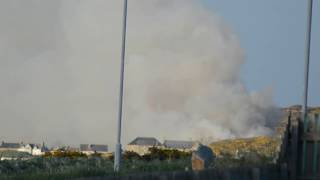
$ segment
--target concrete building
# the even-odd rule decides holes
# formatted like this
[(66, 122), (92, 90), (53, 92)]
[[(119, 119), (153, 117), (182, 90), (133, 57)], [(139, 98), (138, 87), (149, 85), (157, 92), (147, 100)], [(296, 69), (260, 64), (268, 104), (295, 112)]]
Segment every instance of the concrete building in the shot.
[(162, 145), (156, 138), (150, 137), (138, 137), (136, 138), (126, 146), (126, 151), (136, 152), (137, 154), (142, 155), (149, 153), (149, 148), (154, 147), (159, 147), (159, 149)]

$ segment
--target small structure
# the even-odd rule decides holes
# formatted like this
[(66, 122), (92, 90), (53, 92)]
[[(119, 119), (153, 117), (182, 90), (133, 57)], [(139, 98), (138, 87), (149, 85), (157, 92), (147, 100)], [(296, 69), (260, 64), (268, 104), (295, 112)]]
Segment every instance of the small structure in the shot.
[(155, 138), (151, 137), (137, 137), (131, 142), (127, 145), (126, 150), (127, 151), (135, 152), (140, 155), (143, 155), (149, 153), (149, 148), (154, 147), (161, 147), (162, 144)]
[(0, 151), (17, 151), (22, 145), (22, 143), (7, 143), (3, 141), (2, 142), (0, 147)]
[(74, 152), (79, 152), (80, 150), (80, 148), (79, 147), (75, 147), (67, 146), (66, 148), (65, 146), (65, 151)]
[(108, 147), (107, 145), (95, 144), (81, 144), (80, 147), (80, 152), (81, 152), (87, 155), (91, 155), (95, 153), (108, 153)]
[(44, 144), (43, 142), (43, 145), (36, 144), (31, 143), (27, 144), (21, 144), (21, 147), (16, 151), (22, 152), (26, 152), (34, 156), (40, 156), (46, 154), (44, 153), (49, 151), (49, 150)]
[(22, 144), (20, 148), (16, 150), (20, 152), (25, 152), (30, 154), (33, 155), (41, 155), (41, 147), (39, 145), (30, 143), (31, 144)]
[(22, 143), (10, 143), (2, 142), (0, 147), (0, 151), (10, 151), (23, 152), (27, 153), (31, 155), (37, 156), (42, 155), (49, 150), (48, 149), (44, 144), (42, 146), (37, 144), (29, 143), (30, 144), (25, 144), (21, 142)]
[(196, 150), (192, 153), (192, 169), (195, 170), (202, 170), (208, 168), (211, 163), (212, 163), (214, 159), (214, 155), (212, 149), (208, 147), (201, 144), (198, 144), (196, 145), (192, 148)]
[(163, 144), (163, 147), (167, 149), (173, 149), (181, 151), (187, 152), (191, 151), (193, 146), (196, 143), (192, 141), (183, 141), (169, 140), (165, 140)]

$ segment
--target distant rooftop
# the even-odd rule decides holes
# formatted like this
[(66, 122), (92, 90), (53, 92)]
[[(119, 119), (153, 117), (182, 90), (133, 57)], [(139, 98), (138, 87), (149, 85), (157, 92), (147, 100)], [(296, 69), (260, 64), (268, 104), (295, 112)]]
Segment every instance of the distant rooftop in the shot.
[(108, 151), (108, 147), (107, 145), (97, 144), (81, 144), (80, 147), (80, 151), (89, 151), (102, 152), (106, 152)]
[(107, 152), (108, 150), (108, 146), (106, 145), (92, 144), (91, 143), (90, 148), (92, 151), (101, 152)]
[(80, 151), (90, 151), (89, 144), (80, 144)]
[(21, 147), (21, 144), (19, 143), (10, 143), (2, 142), (0, 148), (12, 148), (16, 149)]
[(130, 141), (129, 145), (133, 145), (148, 146), (160, 146), (161, 144), (156, 138), (150, 137), (139, 137), (135, 138), (131, 143)]
[(191, 149), (193, 145), (196, 142), (190, 141), (185, 141), (169, 140), (165, 140), (163, 144), (166, 148), (181, 149)]

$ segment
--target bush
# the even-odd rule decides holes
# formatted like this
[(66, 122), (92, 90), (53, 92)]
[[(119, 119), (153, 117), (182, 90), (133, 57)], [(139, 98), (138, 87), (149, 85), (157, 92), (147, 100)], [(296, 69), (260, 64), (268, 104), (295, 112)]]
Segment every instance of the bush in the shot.
[(174, 149), (161, 149), (154, 147), (153, 147), (149, 149), (150, 153), (151, 159), (168, 160), (174, 160), (187, 158), (191, 157), (191, 152), (185, 152)]
[[(52, 156), (48, 157), (35, 157), (31, 159), (27, 160), (0, 161), (0, 180), (13, 179), (25, 179), (23, 180), (48, 179), (52, 180), (59, 179), (73, 179), (81, 177), (86, 177), (103, 176), (114, 175), (113, 168), (113, 161), (104, 158), (96, 157), (86, 157), (88, 158), (80, 157), (76, 158), (62, 157), (55, 157)], [(126, 160), (122, 161), (122, 166), (121, 171), (118, 175), (124, 175), (133, 173), (137, 173), (161, 171), (167, 171), (182, 170), (186, 168), (191, 166), (190, 159), (182, 159), (174, 161), (167, 161), (153, 160), (148, 162), (141, 160)]]
[(149, 153), (141, 156), (138, 153), (130, 151), (125, 151), (123, 155), (124, 160), (142, 160), (146, 161), (159, 160), (161, 161), (166, 160), (175, 160), (189, 158), (191, 157), (191, 153), (189, 152), (184, 152), (172, 149), (161, 149), (154, 147), (150, 148), (149, 149)]
[(131, 151), (125, 151), (123, 154), (123, 159), (126, 160), (139, 160), (143, 158), (137, 153), (132, 151)]
[(58, 150), (56, 151), (51, 152), (47, 152), (42, 156), (47, 157), (58, 157), (63, 158), (61, 157), (66, 158), (66, 157), (68, 158), (72, 158), (87, 157), (87, 155), (83, 153), (75, 151), (70, 151)]

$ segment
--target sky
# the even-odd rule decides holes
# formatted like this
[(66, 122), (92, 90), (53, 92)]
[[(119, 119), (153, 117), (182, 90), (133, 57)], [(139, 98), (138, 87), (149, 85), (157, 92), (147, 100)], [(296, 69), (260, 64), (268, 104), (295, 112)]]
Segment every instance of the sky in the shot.
[[(254, 91), (269, 87), (273, 88), (274, 100), (278, 106), (285, 106), (295, 104), (302, 104), (304, 68), (305, 40), (307, 13), (307, 2), (304, 0), (260, 0), (256, 1), (250, 0), (226, 0), (203, 0), (209, 9), (211, 9), (231, 26), (240, 39), (241, 46), (245, 49), (246, 61), (242, 70), (242, 78), (250, 91)], [(318, 48), (320, 45), (320, 13), (318, 13), (320, 9), (320, 1), (314, 1), (312, 45), (311, 52), (309, 101), (310, 105), (320, 105), (320, 84), (318, 80), (320, 76), (320, 52)]]

